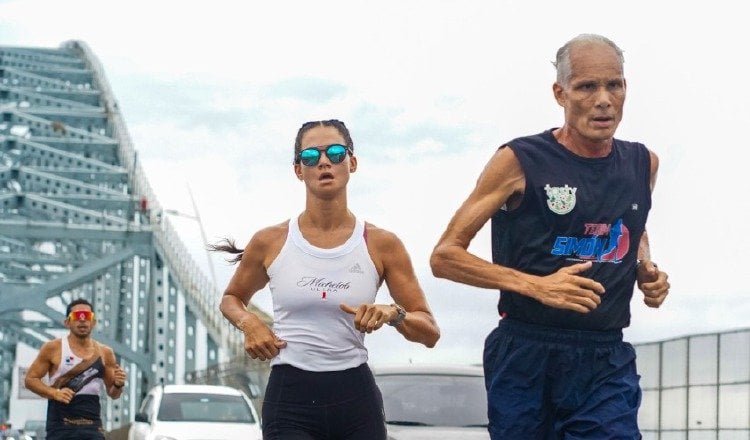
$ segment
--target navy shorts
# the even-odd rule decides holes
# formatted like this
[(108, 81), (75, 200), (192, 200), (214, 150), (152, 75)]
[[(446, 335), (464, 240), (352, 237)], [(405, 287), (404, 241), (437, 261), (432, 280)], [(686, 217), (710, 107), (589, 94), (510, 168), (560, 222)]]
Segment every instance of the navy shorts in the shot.
[(288, 365), (276, 365), (272, 367), (262, 408), (263, 440), (386, 440), (386, 430), (382, 396), (374, 380), (372, 373), (366, 363), (358, 367), (340, 371), (322, 372), (310, 372)]
[(595, 332), (550, 328), (504, 319), (489, 335), (485, 341), (484, 356), (485, 379), (488, 397), (489, 430), (492, 440), (505, 439), (570, 440), (641, 439), (637, 423), (637, 411), (642, 397), (635, 362), (635, 351), (631, 344), (622, 341), (622, 331)]

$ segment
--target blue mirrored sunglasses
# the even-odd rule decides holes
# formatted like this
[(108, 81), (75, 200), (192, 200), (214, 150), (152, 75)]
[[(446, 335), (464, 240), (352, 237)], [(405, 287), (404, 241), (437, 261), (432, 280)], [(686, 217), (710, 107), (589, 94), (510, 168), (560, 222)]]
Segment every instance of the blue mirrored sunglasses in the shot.
[(320, 150), (321, 147), (312, 147), (302, 150), (298, 155), (296, 161), (297, 163), (301, 163), (306, 166), (316, 166), (319, 162), (323, 152), (332, 164), (338, 164), (342, 162), (350, 151), (349, 147), (339, 144), (332, 144), (327, 146), (326, 146), (324, 150)]

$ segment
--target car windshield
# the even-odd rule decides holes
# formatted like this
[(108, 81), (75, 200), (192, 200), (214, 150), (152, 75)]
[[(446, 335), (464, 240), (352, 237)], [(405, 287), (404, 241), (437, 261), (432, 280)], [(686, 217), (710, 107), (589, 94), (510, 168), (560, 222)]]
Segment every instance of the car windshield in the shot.
[(195, 393), (168, 393), (163, 395), (158, 412), (157, 419), (164, 421), (218, 422), (227, 423), (254, 423), (255, 421), (250, 409), (245, 399), (240, 396), (215, 394)]
[(488, 422), (485, 386), (483, 377), (479, 376), (394, 374), (376, 376), (376, 381), (383, 395), (386, 423), (394, 425), (427, 426), (445, 426), (458, 427), (477, 426), (486, 427)]

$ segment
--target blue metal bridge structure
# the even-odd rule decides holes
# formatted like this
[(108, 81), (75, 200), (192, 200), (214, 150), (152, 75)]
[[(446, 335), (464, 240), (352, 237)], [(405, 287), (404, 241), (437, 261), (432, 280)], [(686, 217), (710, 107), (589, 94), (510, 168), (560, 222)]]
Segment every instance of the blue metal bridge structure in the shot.
[[(55, 48), (0, 47), (0, 422), (8, 418), (14, 367), (19, 343), (37, 350), (45, 342), (63, 334), (64, 309), (74, 299), (84, 297), (93, 303), (97, 321), (94, 338), (112, 348), (130, 378), (121, 399), (104, 403), (108, 428), (115, 428), (132, 421), (134, 409), (151, 386), (189, 381), (227, 382), (226, 377), (244, 371), (263, 370), (244, 357), (242, 335), (218, 313), (219, 290), (199, 269), (163, 211), (140, 166), (124, 120), (100, 62), (83, 41), (68, 41)], [(240, 375), (235, 384), (246, 386), (258, 377)]]

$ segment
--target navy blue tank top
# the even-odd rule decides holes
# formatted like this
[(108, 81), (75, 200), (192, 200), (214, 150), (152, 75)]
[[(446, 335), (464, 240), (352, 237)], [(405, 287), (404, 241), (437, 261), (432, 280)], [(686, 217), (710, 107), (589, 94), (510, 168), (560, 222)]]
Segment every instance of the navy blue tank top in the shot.
[(494, 262), (523, 272), (541, 276), (550, 274), (565, 266), (593, 260), (592, 269), (580, 274), (598, 281), (607, 289), (598, 308), (586, 314), (549, 307), (533, 299), (511, 291), (501, 291), (498, 307), (500, 314), (505, 317), (539, 325), (580, 330), (612, 330), (627, 327), (630, 321), (629, 303), (633, 293), (638, 247), (651, 205), (650, 178), (650, 154), (644, 145), (615, 139), (611, 153), (605, 158), (584, 158), (573, 153), (560, 144), (549, 130), (537, 135), (519, 138), (506, 144), (515, 154), (524, 172), (526, 182), (525, 193), (518, 207), (512, 210), (501, 209), (492, 218), (492, 249)]

